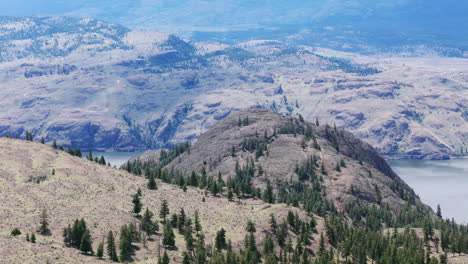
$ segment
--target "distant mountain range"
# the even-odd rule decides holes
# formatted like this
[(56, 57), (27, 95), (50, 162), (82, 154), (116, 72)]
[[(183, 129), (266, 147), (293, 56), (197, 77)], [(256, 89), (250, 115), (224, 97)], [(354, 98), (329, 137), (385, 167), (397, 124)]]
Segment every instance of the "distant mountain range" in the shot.
[(7, 4), (0, 14), (27, 16), (40, 14), (98, 18), (107, 21), (124, 25), (133, 29), (154, 30), (175, 33), (194, 40), (213, 40), (231, 43), (261, 38), (287, 40), (295, 44), (320, 45), (343, 50), (365, 52), (398, 51), (402, 49), (421, 45), (433, 48), (446, 55), (455, 56), (465, 56), (468, 49), (468, 34), (466, 12), (468, 5), (465, 1), (409, 0), (388, 1), (380, 0), (354, 0), (348, 1), (326, 0), (304, 1), (295, 0), (285, 1), (262, 0), (256, 1), (220, 1), (210, 0), (146, 1), (114, 0), (92, 1), (87, 0), (69, 1), (29, 1), (22, 0)]
[(23, 136), (26, 130), (31, 131), (37, 140), (43, 136), (47, 142), (57, 139), (59, 143), (87, 149), (114, 150), (139, 150), (155, 148), (197, 138), (201, 133), (232, 112), (247, 108), (266, 108), (283, 114), (295, 116), (301, 115), (307, 120), (315, 120), (349, 130), (375, 147), (380, 153), (390, 157), (429, 158), (444, 158), (466, 152), (468, 139), (468, 94), (468, 63), (466, 59), (438, 57), (427, 48), (417, 49), (422, 54), (433, 54), (429, 57), (366, 56), (274, 40), (254, 40), (231, 45), (210, 41), (188, 41), (173, 35), (151, 31), (134, 31), (122, 26), (106, 23), (99, 20), (59, 17), (1, 17), (0, 25), (0, 135)]

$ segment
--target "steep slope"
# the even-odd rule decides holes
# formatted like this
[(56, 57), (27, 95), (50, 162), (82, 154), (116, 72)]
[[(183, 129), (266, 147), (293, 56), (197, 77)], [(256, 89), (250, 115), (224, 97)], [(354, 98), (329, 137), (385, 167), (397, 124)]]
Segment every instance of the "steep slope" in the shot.
[[(226, 229), (226, 239), (231, 239), (234, 247), (238, 248), (243, 242), (247, 220), (255, 221), (259, 236), (257, 242), (261, 242), (264, 236), (263, 231), (269, 228), (268, 222), (271, 213), (279, 219), (284, 219), (289, 210), (296, 212), (306, 221), (309, 217), (299, 210), (280, 204), (266, 204), (259, 200), (247, 199), (241, 203), (231, 202), (224, 198), (205, 195), (198, 189), (190, 188), (185, 192), (176, 186), (158, 182), (158, 190), (147, 190), (146, 180), (123, 171), (100, 165), (68, 154), (45, 145), (19, 140), (0, 138), (0, 191), (2, 198), (0, 209), (1, 228), (0, 235), (0, 263), (101, 263), (95, 257), (82, 255), (77, 249), (65, 247), (61, 230), (78, 218), (84, 218), (92, 234), (94, 250), (111, 229), (118, 238), (120, 226), (137, 221), (132, 212), (132, 197), (140, 187), (143, 193), (142, 198), (143, 205), (157, 214), (163, 200), (167, 200), (171, 213), (178, 213), (183, 207), (188, 217), (193, 217), (197, 209), (207, 242), (213, 241), (215, 233), (222, 228)], [(140, 249), (136, 251), (135, 261), (144, 260), (148, 263), (156, 263), (160, 233), (144, 246), (140, 243), (136, 244)], [(37, 244), (26, 242), (25, 235), (37, 231), (42, 209), (47, 209), (52, 236), (42, 236), (37, 234)], [(181, 263), (181, 254), (185, 246), (182, 235), (176, 234), (176, 246), (180, 249), (167, 251), (175, 263)], [(13, 228), (20, 228), (22, 235), (15, 237), (9, 234)], [(319, 227), (323, 224), (318, 217)]]
[(51, 18), (4, 18), (0, 18), (0, 35), (4, 40), (0, 44), (0, 136), (23, 137), (25, 129), (51, 143), (55, 138), (59, 143), (87, 149), (114, 150), (142, 150), (163, 147), (195, 138), (233, 111), (259, 106), (284, 114), (295, 115), (300, 114), (307, 120), (319, 119), (349, 130), (375, 147), (382, 155), (398, 158), (446, 158), (467, 152), (468, 127), (467, 112), (468, 60), (459, 58), (401, 58), (362, 56), (306, 46), (294, 46), (284, 42), (268, 40), (257, 40), (231, 45), (209, 42), (188, 42), (175, 36), (151, 31), (130, 31), (123, 27), (91, 19)]
[[(324, 125), (318, 126), (300, 119), (280, 115), (264, 109), (249, 109), (234, 113), (219, 122), (200, 137), (188, 151), (183, 152), (169, 163), (166, 168), (180, 172), (184, 175), (190, 175), (193, 171), (197, 173), (205, 170), (207, 176), (217, 178), (219, 174), (226, 181), (239, 178), (240, 171), (253, 169), (248, 177), (253, 187), (265, 190), (268, 181), (275, 186), (276, 193), (289, 192), (293, 182), (310, 182), (313, 186), (323, 184), (328, 198), (332, 200), (339, 211), (344, 211), (347, 204), (356, 200), (371, 204), (386, 204), (395, 212), (401, 211), (408, 202), (429, 211), (430, 209), (422, 204), (412, 189), (403, 182), (391, 169), (384, 159), (369, 145), (358, 139), (348, 132)], [(155, 151), (143, 154), (142, 161), (154, 160), (158, 162), (159, 152)], [(287, 199), (285, 193), (283, 198), (278, 194), (280, 200)], [(301, 168), (307, 171), (300, 174)]]

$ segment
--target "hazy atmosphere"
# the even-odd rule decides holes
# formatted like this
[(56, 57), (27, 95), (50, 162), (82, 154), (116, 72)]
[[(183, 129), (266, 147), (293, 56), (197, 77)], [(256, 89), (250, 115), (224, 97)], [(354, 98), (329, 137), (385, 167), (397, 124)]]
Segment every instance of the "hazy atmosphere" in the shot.
[(0, 1), (0, 252), (0, 264), (72, 263), (293, 264), (468, 264), (468, 1), (402, 0), (227, 1), (203, 0)]

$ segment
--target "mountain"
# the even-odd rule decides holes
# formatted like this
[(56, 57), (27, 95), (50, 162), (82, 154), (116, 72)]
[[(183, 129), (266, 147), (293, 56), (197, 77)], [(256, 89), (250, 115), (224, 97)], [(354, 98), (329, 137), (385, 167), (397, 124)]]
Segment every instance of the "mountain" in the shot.
[[(107, 166), (102, 158), (82, 158), (79, 149), (61, 150), (44, 144), (16, 139), (0, 138), (0, 189), (3, 198), (0, 213), (2, 224), (0, 234), (2, 263), (100, 263), (98, 245), (107, 241), (109, 231), (113, 231), (118, 259), (122, 262), (151, 263), (268, 263), (328, 263), (345, 263), (347, 258), (392, 263), (420, 263), (428, 258), (432, 262), (445, 259), (452, 264), (465, 262), (468, 250), (466, 226), (443, 220), (421, 201), (414, 193), (390, 168), (382, 157), (371, 147), (348, 132), (325, 125), (318, 126), (298, 118), (282, 116), (263, 109), (250, 109), (232, 114), (207, 131), (192, 146), (188, 143), (133, 159), (121, 170)], [(111, 262), (112, 252), (106, 243), (102, 258)]]
[[(250, 109), (234, 113), (219, 122), (205, 133), (190, 147), (190, 151), (185, 151), (164, 166), (170, 171), (176, 171), (186, 175), (203, 170), (207, 177), (217, 178), (219, 174), (225, 182), (242, 176), (248, 177), (253, 188), (265, 189), (268, 182), (277, 190), (285, 191), (278, 200), (289, 203), (287, 192), (293, 192), (295, 182), (305, 182), (314, 185), (319, 185), (323, 188), (327, 198), (341, 211), (345, 211), (345, 205), (356, 200), (363, 200), (367, 202), (387, 204), (394, 211), (402, 211), (408, 201), (424, 208), (412, 189), (397, 176), (383, 158), (369, 145), (361, 141), (348, 132), (325, 125), (320, 126), (295, 118), (280, 115), (264, 109)], [(160, 154), (161, 151), (152, 151), (133, 158), (124, 166), (125, 170), (134, 163), (153, 164), (163, 160), (165, 156)], [(248, 171), (249, 176), (242, 175)]]
[[(391, 158), (446, 158), (466, 152), (467, 132), (467, 59), (440, 57), (435, 55), (420, 57), (367, 56), (302, 45), (298, 46), (274, 40), (257, 40), (231, 45), (214, 42), (191, 42), (173, 35), (150, 31), (133, 31), (127, 28), (98, 20), (55, 17), (2, 17), (0, 25), (0, 135), (24, 136), (26, 130), (32, 132), (37, 141), (43, 136), (48, 143), (56, 139), (59, 144), (88, 149), (111, 150), (143, 150), (167, 146), (195, 139), (214, 124), (236, 110), (251, 108), (264, 108), (292, 116), (300, 114), (307, 120), (315, 120), (349, 130), (375, 147), (382, 154)], [(427, 55), (428, 49), (420, 49), (419, 53)]]
[(268, 0), (252, 1), (209, 1), (191, 0), (167, 1), (123, 1), (112, 0), (98, 1), (81, 0), (72, 2), (54, 1), (18, 1), (11, 3), (1, 11), (4, 15), (29, 16), (38, 14), (53, 15), (66, 15), (78, 17), (92, 17), (124, 25), (134, 29), (156, 30), (176, 33), (199, 40), (222, 40), (229, 43), (261, 38), (284, 40), (288, 39), (295, 43), (314, 45), (321, 44), (327, 47), (350, 51), (375, 52), (396, 49), (403, 47), (424, 45), (441, 51), (452, 56), (466, 56), (467, 42), (466, 16), (463, 11), (467, 9), (467, 4), (461, 1), (412, 0), (388, 1), (353, 0), (349, 1), (322, 0), (308, 1), (291, 0), (286, 3)]

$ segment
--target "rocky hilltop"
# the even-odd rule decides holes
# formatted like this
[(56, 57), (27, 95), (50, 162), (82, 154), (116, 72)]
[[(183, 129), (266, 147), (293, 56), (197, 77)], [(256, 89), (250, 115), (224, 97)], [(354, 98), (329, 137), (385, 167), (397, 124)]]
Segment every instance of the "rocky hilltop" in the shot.
[(231, 45), (214, 42), (191, 42), (172, 35), (149, 31), (133, 31), (127, 28), (97, 20), (54, 17), (1, 17), (0, 23), (0, 134), (23, 138), (26, 130), (32, 132), (35, 137), (86, 149), (113, 150), (143, 150), (167, 146), (194, 139), (217, 122), (237, 110), (258, 107), (293, 116), (302, 115), (305, 120), (313, 121), (317, 117), (322, 121), (350, 131), (376, 148), (378, 152), (392, 158), (446, 158), (467, 152), (467, 76), (468, 60), (463, 58), (412, 58), (384, 56), (364, 56), (307, 46), (300, 46), (273, 40), (257, 40)]
[[(333, 201), (337, 208), (344, 211), (347, 203), (358, 200), (371, 204), (387, 204), (395, 211), (401, 211), (410, 200), (412, 204), (431, 210), (421, 203), (413, 190), (400, 179), (381, 156), (368, 144), (358, 139), (348, 132), (333, 127), (307, 122), (302, 119), (285, 116), (263, 109), (250, 109), (236, 112), (223, 119), (206, 132), (190, 147), (190, 151), (184, 151), (164, 167), (170, 170), (175, 170), (189, 176), (193, 172), (198, 173), (202, 171), (209, 177), (216, 178), (220, 175), (224, 181), (238, 178), (242, 171), (251, 171), (249, 176), (252, 186), (265, 190), (267, 184), (271, 184), (277, 193), (289, 189), (294, 182), (309, 182), (313, 185), (319, 181), (326, 192), (327, 198)], [(151, 151), (133, 158), (129, 162), (157, 163), (161, 158), (160, 151)]]

